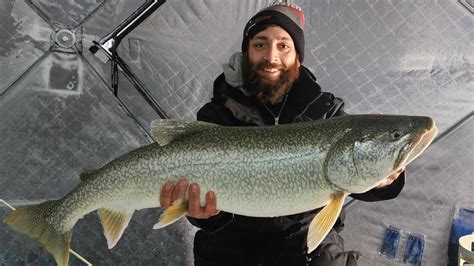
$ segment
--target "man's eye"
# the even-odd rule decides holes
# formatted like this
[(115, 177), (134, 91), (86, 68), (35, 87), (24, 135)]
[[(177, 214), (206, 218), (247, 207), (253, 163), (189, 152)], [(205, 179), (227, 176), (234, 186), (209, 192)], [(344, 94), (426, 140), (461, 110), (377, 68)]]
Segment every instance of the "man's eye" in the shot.
[(291, 47), (289, 45), (285, 44), (281, 44), (280, 47), (282, 49), (288, 49)]
[(264, 46), (264, 44), (262, 43), (255, 43), (254, 46), (256, 48), (263, 48)]

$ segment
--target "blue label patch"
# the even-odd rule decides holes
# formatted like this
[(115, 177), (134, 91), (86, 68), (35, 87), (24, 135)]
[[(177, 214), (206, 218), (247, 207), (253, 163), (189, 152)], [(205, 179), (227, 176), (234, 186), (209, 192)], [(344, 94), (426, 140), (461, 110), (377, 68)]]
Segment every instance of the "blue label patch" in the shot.
[(380, 254), (392, 259), (394, 259), (396, 256), (401, 234), (401, 230), (392, 226), (390, 226), (385, 229), (384, 237), (381, 248), (380, 253)]
[(422, 265), (422, 259), (424, 250), (425, 240), (425, 236), (414, 234), (409, 234), (405, 250), (404, 257), (404, 262), (408, 263), (410, 265), (414, 265), (418, 266)]

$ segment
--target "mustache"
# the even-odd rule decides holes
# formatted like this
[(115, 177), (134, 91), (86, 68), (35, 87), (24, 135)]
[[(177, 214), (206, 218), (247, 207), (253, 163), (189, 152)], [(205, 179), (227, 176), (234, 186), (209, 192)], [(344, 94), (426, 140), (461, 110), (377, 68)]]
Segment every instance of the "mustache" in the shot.
[(254, 69), (257, 69), (262, 70), (266, 68), (275, 68), (281, 70), (285, 69), (285, 66), (282, 64), (273, 63), (267, 62), (259, 62), (261, 63), (257, 63), (254, 67)]

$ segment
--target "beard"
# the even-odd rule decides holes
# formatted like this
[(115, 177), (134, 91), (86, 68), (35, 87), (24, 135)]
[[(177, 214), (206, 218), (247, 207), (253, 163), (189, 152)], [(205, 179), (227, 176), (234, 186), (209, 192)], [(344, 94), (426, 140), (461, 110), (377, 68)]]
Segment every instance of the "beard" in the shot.
[[(243, 67), (243, 71), (246, 83), (248, 85), (247, 90), (254, 95), (255, 95), (260, 102), (274, 104), (280, 102), (285, 94), (299, 77), (299, 70), (298, 57), (296, 57), (295, 61), (292, 65), (288, 66), (281, 64), (270, 63), (270, 62), (266, 60), (258, 63), (252, 63), (248, 58), (248, 54), (244, 55)], [(266, 68), (276, 68), (280, 70), (280, 74), (277, 80), (270, 80), (258, 74), (257, 70), (262, 70)]]

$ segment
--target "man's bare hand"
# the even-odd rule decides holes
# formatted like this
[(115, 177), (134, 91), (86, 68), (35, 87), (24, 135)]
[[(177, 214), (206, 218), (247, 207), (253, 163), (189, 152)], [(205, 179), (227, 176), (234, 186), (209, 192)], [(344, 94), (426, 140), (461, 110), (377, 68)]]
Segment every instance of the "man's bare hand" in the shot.
[(220, 212), (216, 208), (216, 198), (215, 193), (211, 191), (207, 192), (206, 197), (206, 202), (204, 207), (200, 207), (200, 189), (199, 185), (195, 183), (189, 184), (187, 180), (183, 178), (181, 178), (176, 185), (172, 182), (167, 182), (162, 188), (160, 195), (160, 206), (165, 209), (169, 207), (174, 202), (179, 199), (183, 199), (187, 191), (189, 196), (188, 209), (188, 216), (195, 218), (202, 219), (206, 219), (213, 216), (218, 214)]
[(403, 167), (396, 172), (390, 175), (381, 181), (375, 188), (382, 188), (389, 185), (393, 183), (404, 170), (405, 172), (405, 169)]

